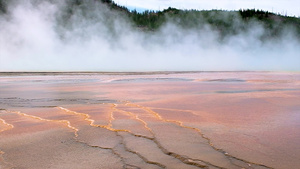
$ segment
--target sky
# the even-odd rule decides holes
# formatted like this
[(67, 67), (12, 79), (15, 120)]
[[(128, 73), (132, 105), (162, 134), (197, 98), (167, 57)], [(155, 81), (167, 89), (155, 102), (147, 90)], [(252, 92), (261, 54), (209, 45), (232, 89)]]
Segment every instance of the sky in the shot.
[(134, 8), (142, 10), (142, 9), (161, 10), (165, 9), (169, 7), (173, 7), (181, 9), (197, 9), (202, 10), (221, 9), (228, 10), (251, 9), (261, 9), (284, 15), (294, 16), (299, 17), (300, 15), (300, 0), (117, 0), (115, 2), (121, 5), (126, 6), (131, 9), (135, 9)]

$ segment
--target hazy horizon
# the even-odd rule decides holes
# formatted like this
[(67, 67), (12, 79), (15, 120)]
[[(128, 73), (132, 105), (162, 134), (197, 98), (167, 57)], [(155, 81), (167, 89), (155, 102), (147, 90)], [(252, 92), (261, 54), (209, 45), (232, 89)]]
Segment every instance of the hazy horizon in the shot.
[(128, 7), (134, 9), (134, 8), (146, 10), (163, 10), (169, 8), (167, 7), (172, 7), (185, 10), (193, 9), (200, 10), (211, 10), (215, 9), (224, 10), (231, 10), (250, 9), (254, 9), (263, 10), (276, 13), (283, 15), (300, 17), (300, 11), (298, 7), (300, 5), (300, 1), (294, 0), (285, 1), (275, 0), (276, 1), (266, 0), (262, 1), (256, 0), (225, 0), (221, 1), (217, 0), (200, 0), (202, 1), (196, 0), (148, 0), (144, 1), (134, 0), (128, 0), (124, 1), (115, 1), (117, 4)]

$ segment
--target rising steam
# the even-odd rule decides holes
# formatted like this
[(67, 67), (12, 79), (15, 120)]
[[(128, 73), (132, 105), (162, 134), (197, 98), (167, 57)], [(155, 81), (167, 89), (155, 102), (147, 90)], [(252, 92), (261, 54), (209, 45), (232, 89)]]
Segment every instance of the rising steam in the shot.
[[(130, 20), (120, 13), (110, 10), (106, 5), (92, 1), (87, 1), (82, 8), (73, 8), (71, 16), (68, 3), (60, 1), (26, 1), (12, 1), (8, 6), (8, 14), (0, 14), (0, 71), (227, 71), (250, 70), (261, 70), (300, 71), (300, 44), (298, 39), (294, 37), (293, 29), (287, 29), (279, 39), (262, 41), (259, 37), (267, 31), (255, 21), (247, 30), (226, 38), (221, 41), (219, 33), (210, 29), (208, 24), (199, 29), (184, 29), (169, 21), (157, 31), (144, 31), (133, 26)], [(238, 17), (235, 22), (240, 25)]]

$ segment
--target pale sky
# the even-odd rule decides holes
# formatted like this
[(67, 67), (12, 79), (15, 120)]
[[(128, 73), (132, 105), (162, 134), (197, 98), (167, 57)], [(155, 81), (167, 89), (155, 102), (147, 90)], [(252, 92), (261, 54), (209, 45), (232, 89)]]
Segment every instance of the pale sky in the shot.
[(220, 9), (230, 10), (249, 9), (260, 9), (267, 10), (271, 12), (278, 13), (285, 15), (286, 14), (290, 16), (300, 16), (300, 0), (115, 0), (115, 2), (121, 5), (126, 6), (132, 8), (141, 8), (155, 10), (162, 10), (169, 7), (173, 7), (181, 9), (197, 9), (201, 10)]

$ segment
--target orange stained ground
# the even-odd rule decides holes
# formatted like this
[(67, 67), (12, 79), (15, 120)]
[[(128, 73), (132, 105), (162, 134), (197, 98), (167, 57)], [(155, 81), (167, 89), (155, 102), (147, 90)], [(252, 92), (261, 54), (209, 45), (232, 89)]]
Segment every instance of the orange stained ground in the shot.
[(241, 168), (276, 168), (281, 169), (300, 168), (300, 73), (270, 72), (198, 72), (194, 73), (126, 74), (117, 74), (94, 73), (86, 74), (18, 74), (12, 75), (0, 74), (0, 168), (214, 168), (226, 168), (230, 169)]

